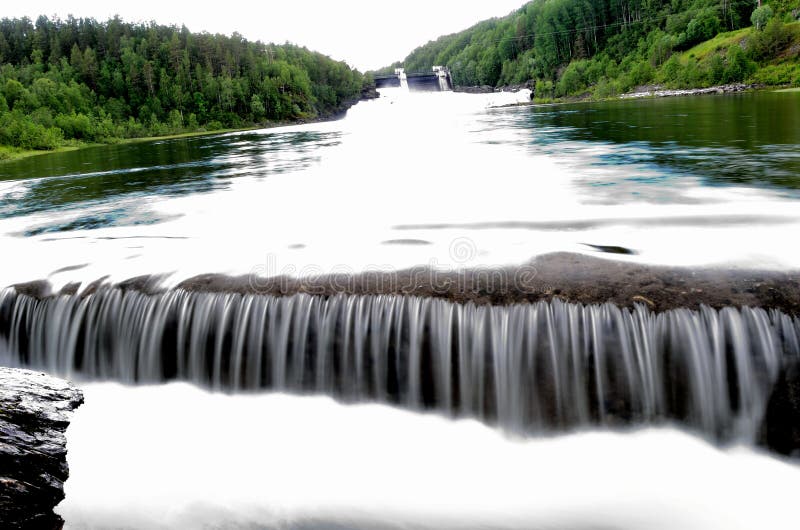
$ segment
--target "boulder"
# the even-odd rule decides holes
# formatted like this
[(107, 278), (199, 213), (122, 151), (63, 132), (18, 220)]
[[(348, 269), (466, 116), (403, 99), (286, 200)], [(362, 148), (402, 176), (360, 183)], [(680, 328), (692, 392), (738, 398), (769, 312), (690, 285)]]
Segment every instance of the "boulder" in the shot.
[(66, 441), (65, 434), (72, 412), (83, 403), (83, 393), (68, 382), (29, 370), (0, 367), (0, 521), (3, 528), (13, 529), (24, 528), (51, 529), (63, 527), (63, 521), (52, 509), (64, 498), (63, 485), (68, 476)]

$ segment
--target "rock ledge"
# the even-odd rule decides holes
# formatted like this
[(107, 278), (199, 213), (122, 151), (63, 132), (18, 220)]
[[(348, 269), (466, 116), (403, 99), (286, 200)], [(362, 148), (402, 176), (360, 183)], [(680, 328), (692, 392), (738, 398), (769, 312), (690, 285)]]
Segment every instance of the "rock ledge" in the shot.
[(63, 521), (52, 509), (64, 498), (63, 485), (68, 476), (67, 455), (65, 432), (73, 411), (83, 403), (83, 393), (68, 382), (29, 370), (0, 367), (0, 518), (3, 528), (33, 528), (50, 529), (63, 527)]

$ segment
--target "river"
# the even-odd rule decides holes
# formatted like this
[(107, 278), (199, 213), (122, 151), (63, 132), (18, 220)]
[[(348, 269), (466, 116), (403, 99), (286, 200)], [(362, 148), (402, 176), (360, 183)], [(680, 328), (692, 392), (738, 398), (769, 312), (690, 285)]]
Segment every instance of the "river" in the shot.
[(403, 93), (387, 88), (382, 99), (358, 104), (343, 120), (222, 135), (97, 147), (31, 158), (0, 166), (0, 241), (8, 256), (27, 256), (5, 262), (3, 284), (47, 278), (57, 285), (106, 277), (112, 282), (143, 274), (170, 273), (167, 284), (201, 273), (315, 274), (427, 264), (449, 267), (520, 263), (545, 252), (566, 251), (603, 255), (593, 245), (631, 250), (623, 259), (649, 263), (689, 265), (714, 264), (779, 268), (800, 267), (800, 248), (790, 243), (800, 226), (800, 93), (766, 93), (508, 108), (490, 108), (520, 98), (512, 94)]
[(450, 271), (523, 264), (551, 252), (569, 252), (635, 264), (765, 270), (783, 273), (800, 268), (800, 93), (771, 92), (562, 105), (511, 106), (526, 94), (411, 93), (386, 88), (380, 99), (357, 104), (342, 120), (218, 135), (102, 146), (0, 164), (0, 287), (43, 279), (73, 294), (40, 299), (0, 288), (0, 363), (32, 366), (77, 380), (87, 395), (67, 433), (70, 471), (60, 512), (69, 528), (474, 528), (795, 528), (792, 493), (800, 468), (756, 447), (774, 384), (785, 363), (800, 356), (800, 320), (776, 311), (743, 308), (656, 311), (558, 302), (487, 305), (396, 295), (272, 295), (169, 290), (155, 294), (114, 287), (96, 288), (148, 274), (166, 288), (201, 274), (311, 277), (423, 266)]

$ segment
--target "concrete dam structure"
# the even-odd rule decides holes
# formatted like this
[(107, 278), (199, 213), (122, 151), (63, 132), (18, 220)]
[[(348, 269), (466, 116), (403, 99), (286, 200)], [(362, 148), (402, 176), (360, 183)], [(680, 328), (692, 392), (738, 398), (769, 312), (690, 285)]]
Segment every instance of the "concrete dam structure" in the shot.
[(406, 73), (403, 68), (397, 68), (393, 75), (376, 76), (375, 80), (376, 88), (397, 87), (407, 88), (408, 90), (421, 91), (451, 91), (453, 87), (452, 77), (449, 68), (442, 66), (434, 66), (431, 72), (426, 72)]

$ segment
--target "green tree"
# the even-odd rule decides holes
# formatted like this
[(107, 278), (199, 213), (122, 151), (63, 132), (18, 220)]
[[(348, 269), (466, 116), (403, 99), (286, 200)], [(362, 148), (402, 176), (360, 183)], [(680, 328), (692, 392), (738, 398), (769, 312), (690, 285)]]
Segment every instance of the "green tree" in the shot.
[(753, 12), (751, 16), (751, 21), (756, 30), (760, 30), (764, 29), (769, 21), (774, 15), (772, 8), (768, 5), (759, 5)]

